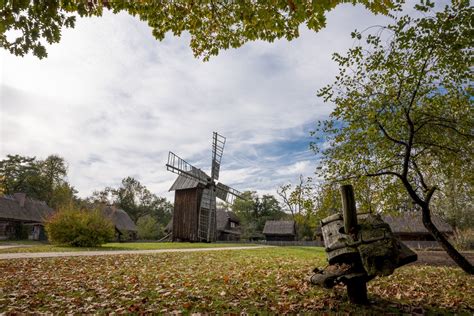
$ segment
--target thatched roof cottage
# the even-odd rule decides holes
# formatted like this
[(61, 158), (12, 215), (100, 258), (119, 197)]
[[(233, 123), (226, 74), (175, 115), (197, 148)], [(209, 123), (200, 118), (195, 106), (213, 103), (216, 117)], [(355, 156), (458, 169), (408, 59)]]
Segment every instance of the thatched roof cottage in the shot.
[(222, 241), (236, 241), (240, 240), (241, 231), (240, 226), (240, 221), (236, 214), (232, 212), (220, 209), (216, 209), (216, 222), (217, 240)]
[(46, 236), (44, 230), (44, 223), (55, 211), (43, 201), (41, 201), (27, 197), (25, 193), (16, 193), (13, 195), (0, 196), (0, 239), (19, 239), (46, 240)]
[(267, 220), (264, 225), (263, 233), (267, 241), (296, 241), (296, 228), (295, 221), (271, 220)]
[(127, 213), (123, 210), (118, 208), (114, 205), (108, 205), (103, 208), (102, 211), (105, 217), (110, 219), (115, 226), (116, 233), (116, 237), (118, 241), (127, 240), (135, 240), (137, 237), (137, 232), (138, 230), (136, 225)]

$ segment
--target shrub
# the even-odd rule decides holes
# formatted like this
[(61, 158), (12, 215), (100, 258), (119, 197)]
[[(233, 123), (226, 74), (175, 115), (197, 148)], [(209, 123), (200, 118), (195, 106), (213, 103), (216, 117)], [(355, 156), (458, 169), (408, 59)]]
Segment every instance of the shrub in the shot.
[(145, 216), (140, 217), (137, 222), (138, 236), (141, 239), (157, 239), (163, 235), (163, 229), (156, 219), (149, 215), (145, 215)]
[(45, 226), (49, 241), (54, 244), (67, 245), (77, 247), (93, 247), (101, 245), (114, 238), (115, 228), (111, 221), (103, 216), (99, 210), (87, 211), (77, 210), (72, 207), (68, 207), (59, 211), (48, 220)]
[(452, 238), (454, 245), (458, 248), (462, 250), (470, 250), (474, 249), (474, 228), (465, 228), (467, 229), (459, 230), (455, 230), (455, 232)]

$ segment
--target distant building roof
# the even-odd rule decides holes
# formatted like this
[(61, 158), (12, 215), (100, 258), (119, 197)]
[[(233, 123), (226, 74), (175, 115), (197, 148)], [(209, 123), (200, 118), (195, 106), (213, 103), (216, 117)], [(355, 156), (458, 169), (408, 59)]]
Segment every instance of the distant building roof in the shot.
[[(217, 209), (216, 212), (216, 228), (221, 231), (228, 230), (227, 223), (230, 221), (238, 223), (240, 223), (240, 221), (234, 212), (226, 211), (221, 209)], [(236, 234), (238, 231), (238, 229), (232, 229), (233, 232), (235, 230)]]
[(44, 223), (55, 211), (43, 201), (41, 201), (27, 197), (26, 194), (21, 193), (17, 193), (14, 195), (6, 195), (0, 197), (0, 219), (11, 220), (18, 220), (28, 222)]
[(107, 206), (102, 209), (104, 215), (111, 220), (117, 229), (122, 232), (127, 231), (137, 231), (137, 228), (135, 224), (128, 214), (123, 210), (115, 207), (116, 206)]
[(281, 236), (286, 235), (292, 235), (290, 236), (296, 235), (295, 226), (295, 222), (293, 221), (279, 221), (269, 220), (264, 223), (266, 224), (265, 225), (263, 231), (264, 236), (265, 235), (277, 235)]
[[(429, 233), (424, 226), (422, 221), (422, 217), (421, 213), (417, 212), (403, 212), (403, 213), (391, 215), (382, 215), (382, 219), (389, 224), (393, 232), (397, 234), (427, 234)], [(441, 218), (435, 215), (431, 215), (434, 224), (441, 232), (446, 233), (453, 233), (453, 228)], [(321, 227), (319, 224), (316, 230), (316, 235), (321, 236), (322, 234)]]
[[(429, 233), (424, 226), (422, 221), (422, 217), (421, 213), (417, 212), (404, 212), (404, 213), (393, 215), (382, 215), (382, 219), (389, 224), (391, 228), (394, 233)], [(441, 232), (446, 233), (452, 233), (453, 229), (451, 226), (438, 216), (432, 215), (432, 220), (434, 224)]]

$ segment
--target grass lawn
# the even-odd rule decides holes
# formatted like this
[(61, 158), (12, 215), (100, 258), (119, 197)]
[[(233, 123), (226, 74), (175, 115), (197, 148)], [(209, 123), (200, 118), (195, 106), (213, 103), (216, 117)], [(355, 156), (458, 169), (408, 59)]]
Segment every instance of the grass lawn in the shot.
[(97, 251), (132, 250), (143, 250), (166, 249), (200, 248), (230, 247), (243, 246), (254, 246), (254, 244), (250, 244), (212, 243), (189, 243), (155, 242), (133, 242), (111, 243), (104, 244), (102, 247), (88, 248), (84, 248), (61, 246), (57, 246), (46, 243), (34, 241), (21, 241), (15, 242), (9, 241), (11, 242), (1, 242), (0, 246), (5, 245), (18, 245), (18, 247), (10, 248), (0, 249), (0, 253), (44, 252), (61, 252), (84, 251)]
[(277, 247), (246, 250), (190, 253), (167, 253), (144, 255), (126, 255), (112, 256), (0, 260), (0, 313), (46, 312), (61, 313), (103, 313), (120, 312), (125, 313), (162, 312), (217, 312), (222, 313), (245, 312), (291, 313), (302, 312), (312, 313), (332, 311), (362, 313), (454, 313), (470, 315), (474, 312), (474, 298), (471, 294), (474, 287), (474, 277), (464, 274), (460, 269), (443, 267), (411, 266), (401, 268), (390, 277), (378, 278), (369, 283), (369, 298), (375, 302), (369, 307), (354, 307), (346, 302), (345, 288), (338, 287), (330, 291), (310, 286), (304, 279), (315, 266), (325, 266), (325, 254), (321, 248), (305, 247)]

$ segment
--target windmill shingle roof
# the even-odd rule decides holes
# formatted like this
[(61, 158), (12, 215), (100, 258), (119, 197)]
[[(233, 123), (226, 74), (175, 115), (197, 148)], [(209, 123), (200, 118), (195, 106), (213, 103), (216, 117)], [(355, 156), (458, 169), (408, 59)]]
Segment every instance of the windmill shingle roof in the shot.
[(169, 190), (170, 191), (186, 189), (196, 188), (199, 184), (199, 183), (206, 184), (201, 181), (197, 179), (197, 178), (204, 179), (210, 178), (206, 173), (199, 169), (194, 169), (188, 172), (194, 174), (198, 177), (194, 178), (189, 177), (191, 176), (179, 175)]
[(264, 223), (266, 224), (265, 225), (263, 231), (264, 236), (265, 235), (295, 235), (295, 222), (293, 221), (279, 221), (269, 220)]

